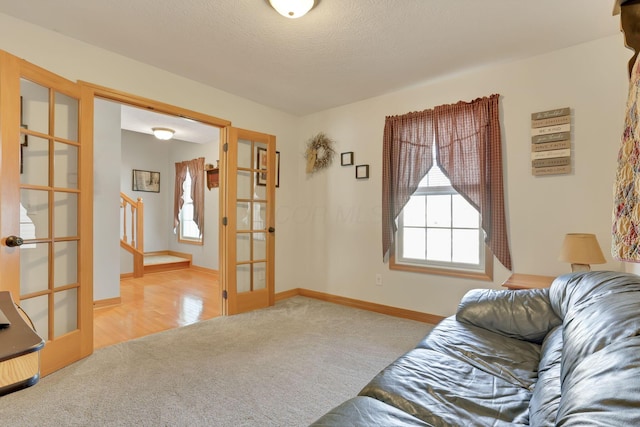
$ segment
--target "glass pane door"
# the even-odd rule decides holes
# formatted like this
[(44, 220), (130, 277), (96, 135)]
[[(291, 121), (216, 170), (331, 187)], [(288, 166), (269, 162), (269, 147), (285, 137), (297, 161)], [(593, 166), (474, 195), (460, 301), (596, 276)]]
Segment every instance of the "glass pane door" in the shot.
[(46, 341), (41, 354), (41, 374), (45, 375), (88, 355), (93, 351), (92, 296), (92, 170), (91, 135), (81, 131), (80, 117), (89, 122), (93, 121), (89, 91), (72, 82), (0, 50), (0, 133), (0, 177), (0, 203), (2, 210), (0, 221), (0, 290), (8, 290), (33, 322), (37, 333)]
[(20, 250), (20, 298), (22, 306), (35, 324), (38, 332), (46, 341), (64, 335), (78, 328), (78, 194), (78, 156), (79, 100), (22, 77), (20, 81), (21, 115), (20, 208), (20, 231), (24, 242)]
[(273, 282), (274, 232), (274, 211), (273, 207), (275, 195), (275, 138), (267, 135), (231, 128), (229, 133), (228, 166), (228, 193), (227, 204), (229, 220), (226, 229), (228, 296), (228, 315), (272, 305), (274, 298)]

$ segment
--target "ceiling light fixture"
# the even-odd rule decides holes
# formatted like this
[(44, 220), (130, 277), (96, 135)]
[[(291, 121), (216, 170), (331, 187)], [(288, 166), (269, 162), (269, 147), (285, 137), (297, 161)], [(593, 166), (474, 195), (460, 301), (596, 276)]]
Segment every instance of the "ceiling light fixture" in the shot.
[(163, 140), (170, 140), (173, 136), (175, 132), (173, 129), (167, 128), (157, 127), (153, 127), (155, 128), (152, 128), (153, 135), (158, 139)]
[(280, 14), (285, 17), (293, 19), (302, 17), (313, 8), (315, 1), (313, 0), (269, 0), (269, 2), (274, 9)]

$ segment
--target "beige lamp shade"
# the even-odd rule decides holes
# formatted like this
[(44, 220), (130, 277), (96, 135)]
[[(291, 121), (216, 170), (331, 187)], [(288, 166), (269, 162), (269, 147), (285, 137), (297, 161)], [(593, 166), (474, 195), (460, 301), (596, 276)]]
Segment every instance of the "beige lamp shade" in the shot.
[(606, 263), (603, 253), (594, 234), (580, 233), (570, 233), (565, 236), (560, 253), (559, 260), (572, 264), (572, 271), (586, 271), (590, 270), (590, 264), (601, 264)]

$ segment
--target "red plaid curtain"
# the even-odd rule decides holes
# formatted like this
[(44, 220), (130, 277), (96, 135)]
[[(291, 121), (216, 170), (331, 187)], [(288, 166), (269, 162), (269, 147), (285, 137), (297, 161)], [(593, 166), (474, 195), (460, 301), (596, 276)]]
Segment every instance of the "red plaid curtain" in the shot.
[(203, 235), (204, 223), (204, 157), (191, 160), (175, 163), (176, 173), (175, 177), (174, 198), (174, 231), (179, 224), (179, 213), (182, 208), (184, 202), (183, 197), (183, 187), (188, 169), (191, 180), (191, 197), (194, 207), (194, 211), (193, 218), (202, 236)]
[[(506, 227), (502, 166), (501, 135), (499, 117), (499, 94), (467, 102), (460, 102), (456, 104), (439, 106), (434, 109), (402, 116), (387, 117), (384, 136), (383, 159), (383, 257), (387, 256), (392, 247), (396, 229), (395, 220), (431, 166), (431, 141), (435, 138), (437, 164), (449, 178), (455, 190), (469, 201), (480, 212), (486, 243), (501, 263), (510, 271), (512, 267)], [(425, 147), (416, 151), (415, 146)]]
[(187, 172), (187, 162), (177, 162), (175, 165), (174, 198), (174, 205), (173, 220), (174, 232), (179, 225), (179, 213), (184, 203), (183, 196), (183, 187)]
[(427, 111), (409, 113), (401, 116), (387, 117), (384, 132), (383, 155), (382, 233), (383, 239), (383, 257), (386, 257), (393, 245), (395, 233), (397, 229), (395, 221), (413, 193), (417, 190), (419, 183), (432, 166), (432, 146), (434, 138), (433, 115), (432, 109)]

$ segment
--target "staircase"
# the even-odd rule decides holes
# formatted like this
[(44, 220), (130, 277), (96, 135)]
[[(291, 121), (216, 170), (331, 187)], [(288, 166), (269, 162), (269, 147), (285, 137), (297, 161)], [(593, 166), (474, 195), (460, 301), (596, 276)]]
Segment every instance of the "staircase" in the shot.
[(192, 258), (190, 254), (187, 254), (170, 251), (162, 251), (160, 252), (156, 252), (144, 254), (144, 265), (143, 272), (146, 273), (160, 272), (183, 269), (191, 267)]
[(123, 193), (120, 193), (121, 198), (120, 205), (122, 212), (120, 246), (133, 255), (133, 278), (143, 277), (145, 273), (168, 271), (191, 267), (192, 255), (170, 251), (164, 251), (149, 253), (144, 253), (144, 205), (142, 199), (138, 198), (136, 202)]
[[(135, 201), (121, 192), (120, 195), (121, 199), (120, 204), (122, 211), (120, 246), (129, 252), (133, 255), (133, 265), (134, 267), (133, 278), (143, 277), (144, 271), (144, 205), (141, 197)], [(131, 235), (127, 234), (129, 229)]]

